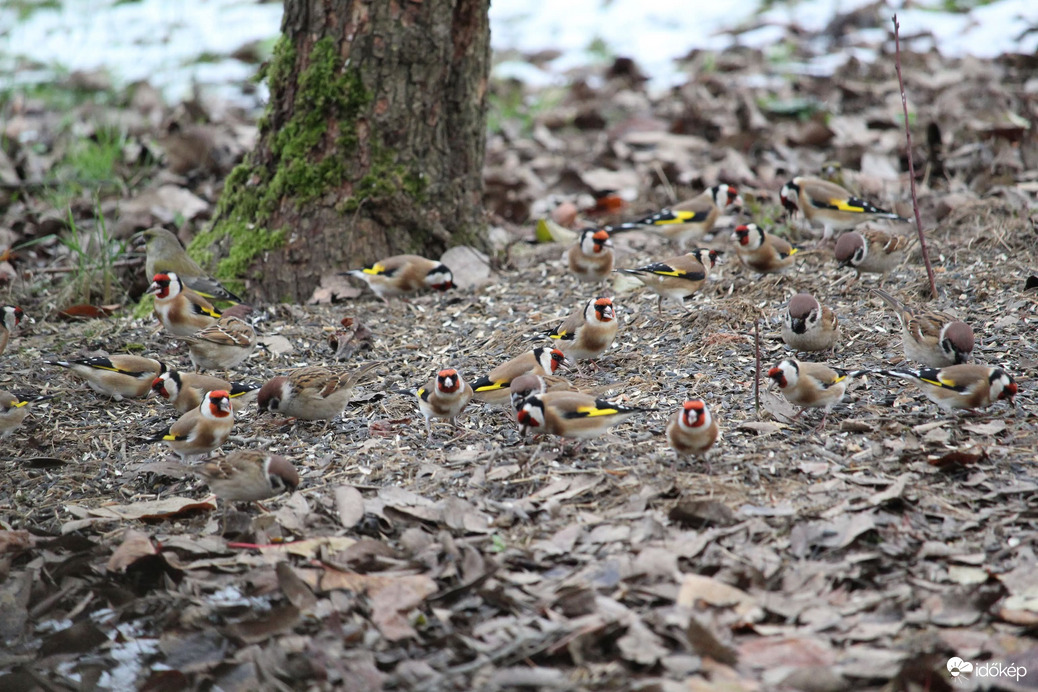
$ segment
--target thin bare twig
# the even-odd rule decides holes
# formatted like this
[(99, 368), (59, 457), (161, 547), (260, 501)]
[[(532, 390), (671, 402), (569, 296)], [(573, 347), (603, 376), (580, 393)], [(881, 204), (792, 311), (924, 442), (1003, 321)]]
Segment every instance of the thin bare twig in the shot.
[(938, 295), (933, 268), (929, 257), (921, 220), (916, 188), (910, 129), (906, 95), (901, 68), (899, 34), (899, 23), (896, 14), (892, 18), (894, 27), (895, 47), (895, 63), (903, 109), (910, 184), (913, 207), (921, 253), (927, 273), (932, 296), (936, 299)]
[(760, 324), (760, 319), (755, 319), (754, 327), (755, 345), (755, 374), (754, 385), (755, 413), (759, 421), (760, 418), (760, 392), (761, 370)]

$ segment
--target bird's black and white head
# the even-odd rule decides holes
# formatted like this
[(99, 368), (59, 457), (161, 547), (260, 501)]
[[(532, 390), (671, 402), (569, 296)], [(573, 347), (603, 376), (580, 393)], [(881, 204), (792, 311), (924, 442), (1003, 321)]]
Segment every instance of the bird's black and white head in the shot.
[(785, 359), (769, 370), (767, 376), (777, 384), (780, 389), (784, 389), (788, 387), (795, 387), (799, 379), (799, 367), (797, 362), (792, 359)]
[(966, 363), (975, 345), (975, 337), (972, 328), (964, 322), (956, 320), (948, 323), (941, 331), (939, 343), (942, 350), (947, 358), (954, 359), (954, 364)]
[(526, 397), (518, 408), (517, 415), (517, 419), (523, 432), (530, 428), (543, 428), (545, 423), (545, 416), (544, 405), (539, 395), (533, 394)]
[(848, 232), (840, 236), (834, 249), (834, 253), (835, 257), (841, 266), (849, 266), (856, 267), (864, 261), (868, 253), (868, 246), (864, 236), (857, 232)]
[(780, 195), (780, 199), (783, 206), (791, 217), (799, 210), (799, 201), (800, 187), (795, 179), (789, 181), (781, 188)]
[(751, 223), (738, 226), (734, 230), (732, 238), (743, 248), (750, 251), (758, 249), (763, 245), (764, 239), (764, 231), (757, 224)]
[(708, 272), (718, 265), (721, 255), (721, 251), (705, 248), (696, 248), (690, 251), (690, 252), (704, 267)]
[(584, 230), (581, 234), (579, 243), (581, 251), (584, 255), (591, 256), (602, 253), (608, 248), (614, 247), (607, 230), (603, 229), (590, 228)]
[(279, 455), (272, 454), (267, 456), (264, 462), (265, 472), (272, 489), (278, 493), (295, 490), (300, 481), (298, 473), (294, 466), (285, 458)]
[(712, 198), (714, 203), (718, 208), (723, 209), (735, 203), (738, 199), (738, 189), (733, 186), (725, 184), (720, 184), (711, 188)]
[(20, 323), (24, 317), (24, 313), (20, 307), (9, 305), (2, 307), (2, 325), (7, 331), (12, 332)]
[(527, 373), (514, 379), (510, 384), (510, 399), (513, 409), (518, 412), (522, 409), (522, 405), (529, 396), (543, 394), (546, 389), (546, 382), (542, 376), (532, 373)]
[(816, 299), (808, 293), (798, 293), (791, 298), (784, 316), (786, 326), (796, 334), (803, 334), (816, 326), (821, 318), (821, 307)]
[(452, 271), (445, 265), (441, 263), (428, 272), (425, 279), (427, 285), (434, 290), (445, 291), (454, 287), (453, 276)]
[(177, 371), (171, 370), (172, 371), (164, 372), (154, 379), (151, 386), (151, 393), (156, 394), (168, 400), (172, 401), (176, 400), (179, 394), (181, 383), (180, 375)]
[(1004, 399), (1008, 400), (1010, 405), (1014, 405), (1014, 398), (1018, 391), (1018, 385), (1010, 375), (1000, 368), (994, 368), (989, 376), (989, 392), (991, 401), (996, 401)]

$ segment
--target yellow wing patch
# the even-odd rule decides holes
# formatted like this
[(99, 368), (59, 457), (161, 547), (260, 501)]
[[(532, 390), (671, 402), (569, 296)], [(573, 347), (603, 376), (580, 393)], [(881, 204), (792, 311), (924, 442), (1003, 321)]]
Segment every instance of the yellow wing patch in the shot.
[(866, 210), (862, 207), (849, 204), (847, 200), (834, 198), (829, 200), (829, 204), (832, 208), (843, 211), (861, 213), (862, 213)]
[(377, 275), (385, 273), (385, 267), (379, 263), (377, 263), (369, 267), (362, 269), (362, 272), (366, 274)]
[(475, 387), (474, 390), (476, 392), (485, 392), (498, 390), (506, 388), (511, 383), (502, 381), (492, 382), (492, 383)]
[(614, 408), (600, 408), (596, 406), (577, 407), (577, 413), (590, 417), (613, 415), (619, 413), (618, 409)]
[(789, 256), (796, 254), (799, 250), (798, 248), (792, 248), (789, 253)]

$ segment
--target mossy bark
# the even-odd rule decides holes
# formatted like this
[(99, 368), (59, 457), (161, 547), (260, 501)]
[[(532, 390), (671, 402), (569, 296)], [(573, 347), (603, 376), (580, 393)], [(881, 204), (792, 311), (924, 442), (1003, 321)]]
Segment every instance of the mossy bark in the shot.
[(272, 100), (261, 122), (258, 148), (229, 176), (212, 226), (193, 241), (190, 251), (215, 267), (216, 276), (259, 300), (306, 300), (325, 274), (360, 266), (384, 256), (407, 252), (436, 257), (450, 244), (483, 244), (485, 226), (481, 209), (489, 49), (488, 0), (286, 0), (281, 39), (266, 72)]

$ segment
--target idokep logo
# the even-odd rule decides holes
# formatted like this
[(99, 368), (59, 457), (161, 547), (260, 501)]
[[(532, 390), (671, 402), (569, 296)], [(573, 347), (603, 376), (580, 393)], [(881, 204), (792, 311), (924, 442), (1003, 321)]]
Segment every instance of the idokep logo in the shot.
[(1025, 667), (1003, 662), (993, 662), (974, 664), (959, 657), (953, 657), (948, 660), (946, 666), (952, 678), (963, 683), (974, 678), (997, 678), (1002, 677), (1015, 679), (1017, 682), (1028, 674)]

